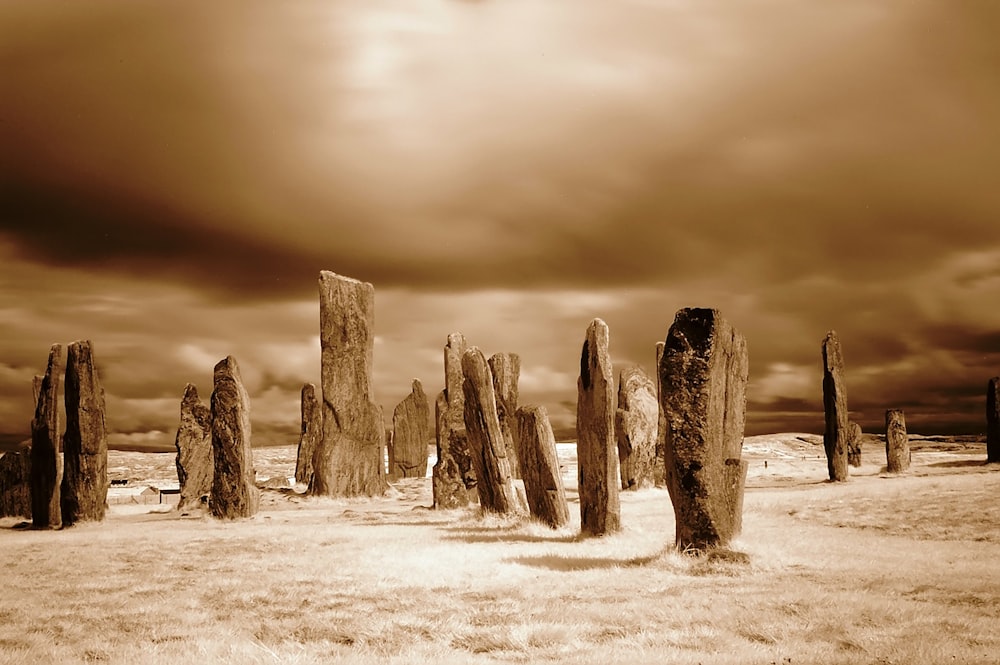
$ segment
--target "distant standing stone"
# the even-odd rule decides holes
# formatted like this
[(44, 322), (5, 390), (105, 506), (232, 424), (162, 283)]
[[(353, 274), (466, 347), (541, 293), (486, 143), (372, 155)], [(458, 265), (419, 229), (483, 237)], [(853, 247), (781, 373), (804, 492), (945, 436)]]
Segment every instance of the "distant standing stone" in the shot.
[(500, 426), (492, 376), (486, 358), (476, 346), (466, 351), (462, 359), (464, 379), (463, 388), (465, 397), (464, 414), (470, 452), (477, 479), (477, 489), (482, 510), (504, 514), (518, 513), (519, 502), (511, 477), (505, 440)]
[(848, 442), (850, 435), (846, 387), (843, 376), (844, 365), (840, 342), (835, 331), (829, 331), (822, 344), (823, 366), (823, 395), (825, 419), (824, 446), (828, 463), (829, 480), (837, 482), (847, 481), (848, 476)]
[(615, 433), (617, 444), (622, 489), (632, 491), (653, 485), (656, 462), (655, 449), (660, 408), (657, 404), (655, 384), (638, 366), (621, 369), (619, 376), (618, 403), (615, 420)]
[(621, 526), (618, 487), (620, 481), (617, 466), (617, 453), (614, 437), (614, 385), (611, 360), (608, 352), (609, 338), (608, 326), (602, 319), (594, 319), (589, 326), (582, 349), (580, 375), (578, 380), (577, 433), (579, 488), (582, 534), (601, 536), (619, 531)]
[(214, 469), (210, 503), (210, 509), (213, 516), (224, 519), (246, 518), (255, 515), (259, 506), (259, 492), (255, 485), (255, 475), (251, 444), (251, 423), (249, 415), (249, 397), (243, 385), (238, 365), (231, 355), (216, 364), (214, 371), (214, 389), (211, 398), (213, 463)]
[(741, 531), (743, 498), (748, 463), (741, 458), (744, 431), (748, 364), (747, 346), (743, 336), (726, 321), (718, 310), (689, 308), (678, 311), (666, 338), (664, 351), (658, 371), (664, 410), (668, 428), (666, 455), (668, 488), (675, 512), (676, 548), (698, 550), (725, 545)]
[(94, 363), (92, 342), (86, 340), (72, 342), (68, 347), (65, 382), (66, 430), (64, 438), (64, 473), (61, 486), (62, 525), (69, 526), (80, 521), (102, 521), (107, 507), (108, 476), (107, 471), (107, 437), (104, 390)]
[(508, 461), (513, 478), (521, 478), (517, 437), (516, 413), (518, 406), (518, 386), (520, 371), (520, 357), (513, 353), (497, 353), (490, 357), (488, 362), (492, 375), (500, 425), (505, 442)]
[(312, 481), (313, 473), (313, 460), (322, 436), (322, 412), (316, 393), (316, 386), (311, 383), (306, 383), (302, 386), (300, 412), (301, 416), (300, 437), (298, 446), (295, 473), (295, 482), (308, 484)]
[(847, 456), (849, 465), (855, 467), (860, 467), (862, 463), (862, 438), (863, 434), (861, 426), (854, 421), (850, 421), (849, 426)]
[(478, 500), (477, 481), (470, 454), (464, 417), (464, 374), (462, 368), (462, 359), (468, 347), (464, 335), (456, 332), (448, 336), (444, 351), (445, 389), (437, 396), (435, 403), (435, 428), (437, 447), (437, 459), (432, 472), (433, 503), (435, 508), (446, 509), (462, 507)]
[(384, 426), (380, 409), (373, 399), (372, 374), (374, 335), (374, 287), (370, 284), (323, 270), (319, 275), (321, 365), (323, 416), (323, 435), (315, 453), (313, 482), (309, 489), (310, 494), (343, 497), (383, 495), (388, 488), (383, 454)]
[[(667, 425), (662, 405), (662, 398), (660, 381), (656, 378), (655, 383), (658, 408), (658, 416), (657, 435), (655, 453), (655, 462), (653, 476), (656, 487), (666, 487), (666, 481), (665, 453)], [(655, 364), (653, 368), (659, 368), (664, 350), (664, 342), (656, 342)]]
[(905, 423), (904, 412), (898, 409), (888, 409), (885, 414), (887, 470), (890, 473), (900, 473), (907, 470), (910, 465), (910, 453)]
[(395, 407), (393, 414), (392, 443), (390, 462), (390, 476), (396, 478), (422, 478), (426, 476), (428, 457), (427, 447), (430, 435), (430, 413), (427, 397), (423, 390), (421, 382), (417, 379), (412, 379), (411, 393)]
[(31, 450), (30, 442), (22, 442), (17, 451), (9, 451), (0, 456), (0, 517), (18, 517), (31, 518), (31, 494), (30, 490)]
[(60, 493), (60, 488), (63, 472), (62, 439), (60, 433), (59, 406), (59, 391), (63, 369), (62, 346), (54, 343), (50, 350), (47, 367), (41, 383), (35, 412), (32, 422), (31, 479), (32, 520), (34, 528), (62, 528)]
[(569, 511), (562, 481), (554, 435), (544, 406), (526, 406), (518, 409), (515, 415), (518, 442), (520, 447), (524, 487), (530, 514), (553, 528), (559, 528), (569, 523)]
[(987, 388), (986, 410), (987, 432), (987, 462), (992, 463), (1000, 462), (1000, 377), (994, 377), (989, 380)]
[(212, 488), (214, 463), (213, 458), (211, 409), (200, 399), (196, 386), (188, 382), (185, 387), (180, 407), (180, 422), (175, 439), (175, 446), (177, 453), (175, 463), (181, 492), (177, 510), (183, 511), (202, 505), (202, 498), (209, 495)]

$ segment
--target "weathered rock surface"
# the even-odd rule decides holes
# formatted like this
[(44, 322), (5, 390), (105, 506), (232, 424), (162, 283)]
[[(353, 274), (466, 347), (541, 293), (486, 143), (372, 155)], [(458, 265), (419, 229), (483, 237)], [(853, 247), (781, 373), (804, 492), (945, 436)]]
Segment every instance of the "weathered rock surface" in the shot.
[(321, 364), (323, 411), (323, 435), (315, 453), (313, 481), (309, 489), (311, 494), (342, 497), (363, 496), (381, 496), (388, 488), (383, 457), (384, 429), (380, 409), (374, 400), (372, 386), (372, 370), (374, 335), (374, 286), (324, 270), (319, 276)]
[(989, 380), (987, 387), (986, 410), (987, 432), (987, 462), (992, 463), (1000, 462), (1000, 377), (994, 377)]
[(212, 418), (211, 409), (200, 399), (196, 386), (188, 382), (185, 387), (180, 406), (180, 422), (175, 439), (177, 454), (175, 462), (180, 488), (180, 497), (177, 510), (183, 511), (204, 505), (203, 497), (207, 497), (211, 492), (213, 480), (214, 458), (212, 442)]
[(295, 473), (295, 482), (309, 485), (314, 475), (313, 460), (322, 436), (322, 411), (316, 392), (316, 386), (311, 383), (305, 383), (301, 390), (301, 402), (300, 409), (301, 417), (300, 438), (298, 446)]
[(389, 480), (394, 480), (399, 478), (398, 472), (396, 471), (394, 441), (394, 431), (389, 427), (385, 432), (385, 455), (387, 462), (388, 469), (387, 476)]
[(608, 352), (609, 336), (608, 326), (602, 319), (594, 319), (589, 326), (582, 349), (580, 377), (578, 381), (577, 436), (581, 530), (584, 534), (598, 536), (617, 532), (621, 528), (618, 489), (619, 479), (614, 431), (614, 384), (611, 359)]
[(891, 473), (900, 473), (907, 470), (910, 465), (910, 452), (905, 422), (904, 411), (897, 409), (888, 409), (885, 414), (887, 471)]
[(638, 367), (628, 367), (619, 372), (618, 405), (615, 418), (615, 434), (617, 445), (622, 490), (637, 490), (643, 487), (653, 486), (656, 463), (656, 443), (660, 408), (657, 403), (655, 383)]
[(109, 483), (107, 471), (107, 439), (105, 395), (94, 361), (92, 343), (86, 340), (72, 342), (68, 347), (65, 379), (66, 431), (63, 439), (64, 471), (61, 486), (62, 525), (68, 526), (81, 521), (100, 521), (104, 519), (107, 506), (107, 494)]
[(860, 467), (862, 463), (862, 448), (863, 434), (861, 426), (854, 421), (850, 421), (848, 427), (847, 453), (848, 465), (856, 467)]
[(60, 431), (59, 408), (59, 393), (64, 366), (61, 344), (53, 344), (50, 350), (47, 367), (41, 383), (35, 412), (31, 426), (32, 432), (30, 485), (32, 508), (32, 523), (35, 528), (62, 528), (60, 489), (63, 471), (62, 439)]
[(823, 366), (823, 395), (825, 419), (824, 446), (828, 463), (829, 480), (838, 482), (846, 481), (848, 477), (848, 442), (851, 435), (845, 382), (843, 377), (844, 365), (840, 342), (835, 331), (829, 331), (822, 344)]
[(726, 321), (718, 310), (690, 308), (678, 311), (666, 338), (664, 351), (658, 371), (664, 410), (667, 421), (666, 474), (675, 516), (677, 548), (698, 550), (725, 545), (740, 532), (747, 463), (741, 459), (745, 415), (748, 362), (747, 346), (743, 336)]
[[(666, 487), (665, 466), (665, 455), (667, 426), (662, 404), (662, 393), (659, 378), (654, 381), (657, 393), (658, 419), (654, 469), (653, 476), (656, 487)], [(657, 342), (656, 347), (654, 371), (658, 371), (662, 357), (665, 347), (664, 342)]]
[(214, 371), (214, 390), (211, 396), (212, 440), (214, 473), (209, 504), (212, 515), (218, 518), (231, 519), (251, 517), (256, 514), (259, 506), (259, 491), (256, 486), (251, 444), (251, 423), (249, 413), (249, 397), (243, 385), (238, 365), (231, 355), (216, 364)]
[(481, 507), (486, 511), (504, 514), (518, 513), (519, 502), (510, 473), (506, 444), (500, 425), (492, 375), (486, 358), (477, 347), (470, 347), (463, 356), (462, 363), (464, 378), (463, 388), (465, 397), (464, 414), (470, 452), (477, 479), (476, 485)]
[(492, 375), (500, 425), (505, 442), (508, 462), (510, 467), (511, 477), (516, 478), (521, 478), (517, 437), (516, 413), (518, 404), (518, 386), (520, 371), (520, 357), (513, 353), (497, 353), (490, 357), (488, 362)]
[(430, 435), (430, 415), (427, 397), (423, 390), (421, 382), (417, 379), (413, 379), (410, 394), (395, 407), (393, 415), (392, 442), (390, 462), (390, 476), (396, 478), (422, 478), (426, 476), (428, 460), (427, 447)]
[(30, 442), (22, 442), (17, 451), (9, 451), (0, 456), (0, 517), (18, 517), (31, 518), (31, 494), (30, 490), (31, 452)]
[(35, 375), (32, 382), (33, 404), (37, 404), (41, 389), (44, 376), (39, 375)]
[(569, 512), (562, 480), (554, 436), (545, 406), (524, 406), (516, 411), (515, 420), (523, 470), (523, 481), (529, 513), (553, 528), (559, 528), (569, 523)]
[(462, 368), (462, 359), (467, 349), (466, 341), (462, 333), (452, 333), (448, 337), (444, 352), (445, 388), (437, 397), (435, 403), (435, 428), (437, 447), (437, 459), (432, 472), (432, 482), (434, 507), (444, 509), (462, 507), (478, 500), (476, 476), (472, 464), (464, 418), (464, 374)]

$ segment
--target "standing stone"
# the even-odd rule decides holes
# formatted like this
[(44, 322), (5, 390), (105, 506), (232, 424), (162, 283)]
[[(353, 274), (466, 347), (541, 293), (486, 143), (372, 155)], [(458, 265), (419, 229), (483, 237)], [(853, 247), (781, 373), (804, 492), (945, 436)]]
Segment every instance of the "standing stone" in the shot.
[(210, 494), (212, 488), (214, 468), (212, 438), (212, 418), (211, 409), (200, 399), (196, 386), (188, 382), (185, 388), (180, 407), (180, 421), (175, 440), (175, 445), (177, 452), (175, 463), (180, 487), (180, 497), (177, 510), (184, 511), (203, 504), (202, 499)]
[(885, 415), (887, 469), (888, 473), (900, 473), (907, 470), (910, 465), (910, 453), (905, 423), (904, 412), (898, 409), (888, 409)]
[(62, 524), (60, 496), (60, 488), (63, 472), (62, 439), (60, 435), (59, 405), (58, 400), (63, 367), (62, 346), (54, 343), (50, 350), (46, 372), (41, 383), (35, 412), (31, 425), (32, 432), (30, 485), (32, 509), (32, 520), (34, 528), (61, 528)]
[(1000, 463), (1000, 377), (993, 377), (988, 381), (987, 392), (986, 416), (987, 426), (987, 463)]
[(741, 457), (745, 418), (748, 357), (745, 338), (714, 309), (687, 308), (678, 312), (666, 338), (664, 353), (658, 371), (664, 410), (668, 427), (666, 455), (668, 488), (675, 512), (676, 545), (679, 550), (696, 550), (725, 545), (741, 531), (743, 498), (747, 464)]
[(319, 276), (321, 364), (323, 411), (323, 436), (316, 450), (311, 494), (342, 497), (383, 495), (387, 489), (383, 454), (384, 430), (380, 409), (373, 399), (372, 379), (374, 312), (374, 286), (324, 270)]
[(70, 526), (79, 521), (102, 521), (105, 516), (109, 483), (107, 471), (107, 435), (105, 409), (105, 394), (94, 363), (92, 343), (87, 340), (73, 342), (68, 346), (65, 383), (66, 431), (63, 439), (64, 461), (64, 472), (61, 485), (61, 501), (63, 526)]
[(419, 379), (413, 379), (410, 394), (395, 407), (393, 414), (392, 443), (390, 461), (390, 476), (404, 478), (422, 478), (426, 476), (428, 457), (427, 450), (430, 428), (430, 417), (428, 401)]
[(860, 467), (862, 463), (862, 437), (863, 433), (860, 425), (854, 421), (850, 421), (847, 445), (847, 457), (849, 466)]
[(308, 485), (312, 480), (314, 471), (313, 466), (314, 455), (322, 435), (322, 413), (316, 394), (316, 386), (311, 383), (305, 383), (301, 390), (301, 421), (300, 438), (298, 446), (295, 473), (295, 483), (303, 483)]
[(584, 534), (598, 536), (620, 531), (620, 509), (618, 491), (619, 478), (614, 433), (614, 385), (611, 362), (608, 351), (609, 337), (608, 327), (602, 319), (594, 319), (589, 326), (582, 349), (580, 374), (578, 384), (577, 421), (577, 438), (581, 529)]
[(467, 348), (466, 340), (461, 333), (452, 333), (448, 337), (444, 352), (445, 387), (435, 400), (435, 428), (437, 447), (437, 459), (432, 472), (433, 499), (435, 508), (447, 509), (465, 506), (477, 500), (476, 477), (472, 464), (464, 418), (464, 374), (462, 368), (462, 360)]
[(210, 509), (213, 516), (224, 519), (249, 518), (256, 514), (259, 504), (259, 491), (256, 487), (251, 442), (251, 423), (249, 415), (249, 397), (243, 385), (238, 365), (232, 355), (217, 363), (214, 369), (214, 390), (211, 396), (211, 427), (214, 469), (210, 501)]
[[(655, 464), (653, 474), (654, 484), (658, 487), (666, 487), (665, 467), (665, 457), (667, 425), (662, 403), (662, 394), (660, 382), (657, 378), (655, 382), (658, 410), (658, 416), (657, 435), (655, 451)], [(656, 342), (655, 368), (659, 368), (665, 347), (664, 342)]]
[(31, 518), (31, 498), (30, 483), (31, 461), (31, 449), (30, 442), (22, 442), (17, 451), (9, 451), (0, 456), (0, 517), (18, 517)]
[(521, 479), (517, 437), (516, 415), (518, 400), (518, 384), (520, 372), (520, 359), (518, 355), (513, 353), (496, 353), (488, 361), (492, 375), (500, 425), (505, 442), (507, 457), (512, 477)]
[(835, 331), (829, 331), (823, 342), (822, 349), (824, 374), (823, 379), (823, 395), (825, 419), (824, 446), (828, 463), (829, 480), (837, 482), (847, 481), (848, 476), (848, 442), (850, 435), (846, 388), (843, 376), (844, 366), (840, 342)]
[(32, 383), (33, 403), (37, 404), (39, 396), (41, 391), (42, 383), (44, 377), (40, 375), (34, 375)]
[(554, 436), (545, 406), (527, 406), (517, 409), (515, 416), (517, 435), (521, 456), (525, 492), (530, 514), (553, 528), (559, 528), (569, 523), (569, 512), (562, 480)]
[(477, 480), (477, 489), (482, 510), (504, 514), (518, 513), (519, 502), (510, 473), (506, 444), (500, 425), (492, 375), (485, 357), (477, 347), (472, 347), (463, 355), (462, 366), (464, 377), (463, 389), (465, 398), (464, 415), (471, 457)]
[(654, 382), (638, 366), (621, 369), (619, 376), (618, 403), (615, 420), (615, 433), (617, 444), (622, 490), (635, 490), (654, 485), (654, 474), (657, 460), (655, 452), (659, 413)]

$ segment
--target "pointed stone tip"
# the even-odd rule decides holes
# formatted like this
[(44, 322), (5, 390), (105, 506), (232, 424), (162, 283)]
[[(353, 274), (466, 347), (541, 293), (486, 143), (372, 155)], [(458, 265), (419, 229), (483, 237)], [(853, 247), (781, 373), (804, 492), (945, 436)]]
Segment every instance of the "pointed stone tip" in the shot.
[(422, 382), (417, 378), (413, 378), (411, 384), (411, 392), (416, 393), (423, 393)]
[(197, 388), (195, 384), (191, 383), (186, 383), (183, 393), (183, 400), (194, 399), (198, 399), (199, 397)]
[(355, 278), (339, 274), (332, 271), (325, 270), (321, 270), (319, 274), (318, 281), (321, 283), (327, 281), (337, 281), (351, 283), (351, 284), (366, 285), (371, 286), (371, 284), (362, 280)]
[(239, 372), (239, 367), (237, 361), (232, 355), (228, 355), (217, 363), (214, 368), (214, 372), (224, 371)]

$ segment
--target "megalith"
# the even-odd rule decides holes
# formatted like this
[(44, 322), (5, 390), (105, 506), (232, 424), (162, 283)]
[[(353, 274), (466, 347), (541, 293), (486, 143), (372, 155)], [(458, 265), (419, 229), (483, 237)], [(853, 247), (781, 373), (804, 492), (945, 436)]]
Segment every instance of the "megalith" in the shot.
[(316, 393), (316, 386), (311, 383), (304, 383), (301, 390), (301, 403), (300, 408), (301, 420), (300, 437), (298, 445), (295, 472), (295, 483), (309, 484), (312, 480), (314, 470), (313, 461), (315, 453), (322, 435), (322, 412)]
[[(666, 487), (665, 451), (667, 426), (662, 404), (662, 393), (659, 379), (654, 380), (658, 409), (658, 419), (654, 469), (653, 474), (654, 484), (658, 487)], [(656, 346), (654, 372), (658, 372), (664, 349), (664, 342), (657, 342)]]
[(390, 476), (396, 478), (422, 478), (426, 476), (428, 460), (427, 448), (430, 431), (430, 415), (428, 401), (419, 379), (413, 379), (410, 394), (396, 406), (393, 413), (392, 442), (390, 460)]
[(498, 417), (505, 444), (512, 478), (521, 478), (517, 438), (516, 414), (518, 403), (518, 385), (520, 373), (520, 357), (513, 353), (497, 353), (489, 358), (488, 363), (492, 374), (498, 412)]
[(847, 453), (848, 465), (855, 467), (860, 467), (862, 463), (862, 438), (863, 434), (861, 426), (856, 422), (850, 421), (848, 426)]
[(887, 473), (900, 473), (907, 470), (910, 465), (910, 453), (903, 409), (888, 409), (885, 414)]
[(744, 337), (715, 309), (688, 308), (678, 311), (668, 333), (658, 373), (667, 427), (666, 461), (668, 489), (675, 513), (676, 547), (681, 550), (698, 550), (725, 545), (741, 531), (743, 498), (747, 464), (741, 457), (745, 418), (748, 353)]
[(628, 367), (620, 370), (615, 426), (615, 436), (617, 444), (621, 485), (622, 490), (636, 490), (654, 485), (659, 409), (654, 382), (638, 367)]
[(384, 432), (381, 410), (373, 399), (372, 372), (374, 336), (374, 288), (371, 284), (323, 270), (319, 275), (322, 411), (323, 434), (314, 457), (313, 481), (309, 489), (311, 494), (342, 497), (383, 495), (387, 489), (383, 452)]
[(435, 429), (437, 449), (437, 460), (432, 470), (433, 507), (444, 509), (462, 507), (478, 500), (476, 475), (472, 465), (464, 416), (464, 375), (462, 367), (462, 359), (468, 347), (463, 334), (455, 332), (449, 335), (444, 350), (445, 387), (435, 400)]
[(63, 473), (62, 439), (60, 431), (59, 406), (59, 392), (64, 368), (61, 344), (53, 344), (50, 350), (47, 367), (39, 389), (35, 412), (31, 425), (32, 432), (30, 486), (32, 509), (32, 521), (34, 528), (62, 528), (60, 489)]
[(255, 474), (251, 444), (251, 429), (249, 398), (242, 381), (238, 365), (234, 357), (229, 356), (215, 365), (214, 372), (214, 388), (211, 398), (211, 427), (214, 471), (209, 505), (212, 515), (218, 518), (231, 519), (251, 517), (256, 514), (259, 506), (259, 491), (255, 484)]
[(510, 472), (506, 444), (500, 425), (492, 375), (486, 358), (477, 347), (470, 347), (462, 357), (463, 385), (465, 399), (464, 416), (470, 453), (477, 480), (476, 486), (481, 507), (485, 511), (504, 514), (518, 513), (519, 502)]
[(829, 331), (822, 344), (823, 370), (823, 395), (825, 420), (824, 447), (827, 459), (829, 479), (836, 482), (846, 481), (848, 477), (848, 443), (851, 433), (849, 426), (849, 417), (845, 382), (843, 377), (844, 365), (840, 342), (835, 331)]
[(0, 517), (17, 517), (32, 518), (31, 506), (30, 477), (31, 467), (31, 452), (30, 441), (21, 442), (17, 451), (9, 451), (0, 456)]
[(614, 437), (614, 383), (609, 352), (609, 330), (605, 322), (599, 318), (593, 320), (588, 328), (582, 349), (580, 375), (578, 381), (577, 422), (578, 476), (582, 534), (598, 536), (620, 531), (619, 476), (617, 466), (617, 453)]
[(63, 438), (64, 470), (61, 486), (62, 523), (65, 527), (81, 521), (100, 521), (104, 519), (107, 506), (108, 477), (107, 470), (107, 434), (105, 408), (105, 394), (94, 361), (92, 343), (88, 340), (74, 341), (68, 346), (64, 389), (66, 412), (66, 431)]
[(518, 408), (515, 415), (517, 441), (520, 449), (525, 493), (530, 514), (553, 528), (559, 528), (569, 523), (569, 512), (562, 480), (554, 435), (545, 406), (526, 406)]
[(987, 463), (1000, 463), (1000, 377), (994, 377), (989, 380), (987, 387), (986, 410), (987, 434)]
[(212, 418), (211, 409), (200, 399), (196, 386), (188, 382), (185, 387), (180, 406), (180, 422), (175, 439), (175, 446), (177, 453), (175, 462), (180, 488), (180, 497), (177, 508), (182, 511), (203, 505), (203, 498), (210, 494), (213, 481), (214, 457), (212, 441)]

